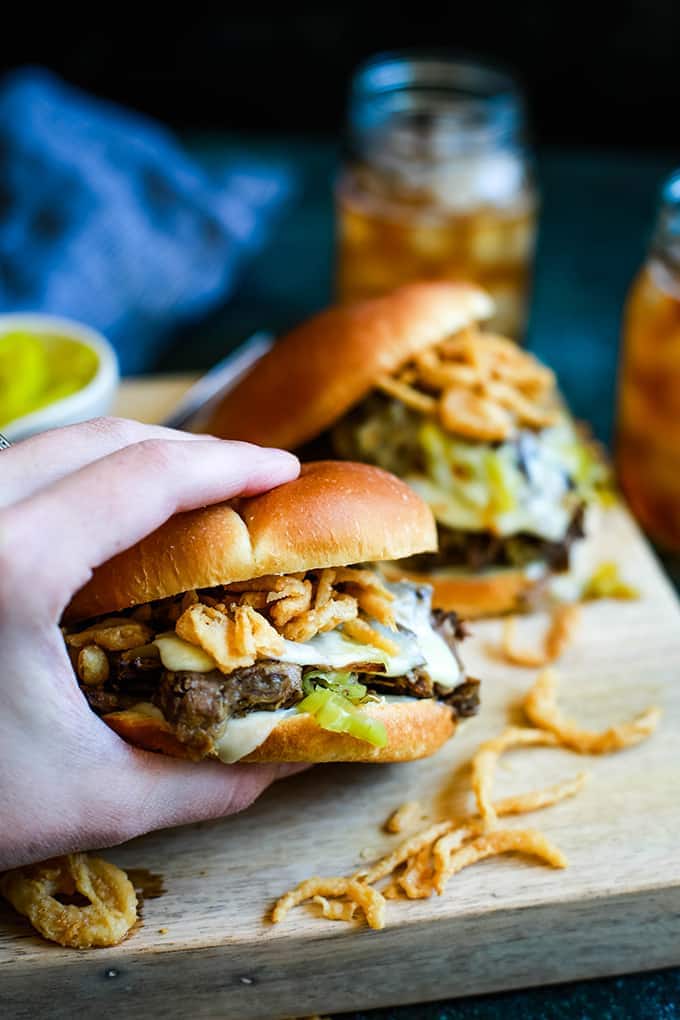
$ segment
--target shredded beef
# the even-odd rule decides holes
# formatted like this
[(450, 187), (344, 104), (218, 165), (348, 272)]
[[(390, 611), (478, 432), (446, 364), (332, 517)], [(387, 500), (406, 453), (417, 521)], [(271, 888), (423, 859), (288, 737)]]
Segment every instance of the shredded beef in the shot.
[(402, 676), (393, 678), (370, 678), (370, 689), (386, 693), (403, 695), (419, 698), (435, 698), (448, 704), (459, 718), (474, 716), (478, 711), (480, 702), (479, 691), (480, 681), (469, 677), (451, 690), (433, 682), (425, 670), (415, 669)]
[(160, 681), (163, 670), (162, 664), (158, 656), (132, 656), (129, 651), (120, 653), (108, 653), (110, 673), (109, 683), (112, 688), (124, 695), (128, 695), (136, 701), (146, 701), (150, 700)]
[(302, 670), (300, 666), (264, 659), (253, 666), (243, 668), (226, 675), (216, 670), (208, 673), (185, 671), (164, 673), (153, 700), (173, 726), (179, 739), (198, 753), (206, 752), (228, 718), (257, 710), (273, 710), (290, 706), (302, 699)]
[(160, 708), (164, 716), (173, 726), (178, 739), (190, 748), (200, 757), (209, 752), (218, 733), (229, 714), (222, 690), (224, 675), (217, 671), (206, 674), (186, 671), (164, 673), (159, 687), (153, 698), (154, 703)]
[(273, 660), (261, 660), (252, 666), (239, 669), (224, 677), (224, 695), (228, 702), (231, 715), (240, 715), (253, 710), (272, 710), (289, 707), (302, 699), (302, 666)]
[(480, 680), (472, 678), (468, 678), (451, 691), (444, 691), (437, 684), (438, 697), (453, 708), (457, 717), (464, 718), (476, 715), (480, 705), (480, 697), (479, 692)]
[(117, 692), (106, 690), (101, 687), (87, 686), (83, 685), (81, 688), (92, 710), (98, 714), (101, 715), (116, 711), (123, 707), (120, 697)]
[(416, 668), (401, 676), (391, 677), (371, 675), (365, 675), (360, 678), (371, 690), (397, 695), (406, 695), (418, 698), (431, 698), (436, 697), (435, 686), (428, 673), (423, 668)]
[(431, 613), (431, 623), (434, 631), (440, 635), (447, 644), (453, 653), (457, 654), (457, 642), (464, 640), (468, 635), (468, 631), (464, 621), (461, 621), (456, 612), (439, 609), (434, 609)]
[(535, 561), (545, 562), (554, 571), (568, 570), (570, 549), (576, 540), (584, 536), (584, 505), (576, 510), (562, 541), (550, 541), (528, 533), (523, 533), (502, 537), (485, 531), (479, 532), (457, 530), (438, 524), (439, 552), (418, 555), (406, 561), (411, 569), (428, 571), (442, 567), (465, 567), (475, 571), (496, 567), (521, 567)]

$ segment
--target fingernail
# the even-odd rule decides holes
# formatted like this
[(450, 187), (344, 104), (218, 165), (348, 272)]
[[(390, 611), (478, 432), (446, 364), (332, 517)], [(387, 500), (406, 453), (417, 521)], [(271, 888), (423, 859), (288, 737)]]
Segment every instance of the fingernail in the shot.
[(259, 448), (261, 452), (267, 460), (275, 459), (283, 463), (289, 464), (292, 466), (299, 467), (299, 460), (295, 455), (287, 451), (277, 448), (267, 448), (263, 447)]

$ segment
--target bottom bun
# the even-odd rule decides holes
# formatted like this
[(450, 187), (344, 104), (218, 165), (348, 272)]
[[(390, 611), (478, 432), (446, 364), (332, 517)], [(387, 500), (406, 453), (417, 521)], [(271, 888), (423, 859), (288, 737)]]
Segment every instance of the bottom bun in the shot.
[(537, 585), (544, 582), (545, 574), (530, 579), (524, 570), (505, 569), (476, 575), (453, 572), (448, 575), (409, 571), (401, 568), (397, 562), (379, 564), (380, 570), (389, 581), (407, 580), (417, 584), (427, 584), (433, 587), (433, 608), (456, 612), (466, 620), (489, 616), (495, 616), (516, 612), (525, 608), (531, 592)]
[[(259, 747), (240, 760), (245, 763), (323, 762), (402, 762), (426, 757), (437, 751), (456, 731), (457, 719), (452, 709), (444, 703), (431, 699), (409, 699), (404, 701), (372, 704), (364, 710), (366, 714), (381, 721), (387, 730), (388, 744), (381, 749), (347, 734), (333, 732), (320, 728), (312, 716), (302, 713), (288, 716), (277, 725)], [(179, 741), (166, 721), (130, 710), (107, 714), (102, 719), (127, 742), (142, 748), (184, 758), (190, 757), (187, 747)], [(208, 758), (218, 758), (214, 751)]]

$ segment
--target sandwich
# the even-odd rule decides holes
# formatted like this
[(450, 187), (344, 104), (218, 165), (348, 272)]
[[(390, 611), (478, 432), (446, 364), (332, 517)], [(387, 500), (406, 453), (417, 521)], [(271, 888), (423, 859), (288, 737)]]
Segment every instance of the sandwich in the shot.
[(593, 446), (580, 433), (561, 400), (552, 371), (508, 339), (485, 332), (481, 324), (494, 310), (489, 296), (473, 285), (434, 282), (407, 285), (386, 296), (326, 310), (284, 336), (217, 406), (205, 429), (221, 436), (283, 447), (301, 453), (346, 458), (378, 465), (402, 478), (430, 505), (437, 522), (438, 552), (412, 555), (381, 567), (387, 578), (404, 577), (434, 586), (434, 605), (472, 617), (516, 611), (537, 600), (555, 576), (569, 570), (575, 545), (585, 534), (587, 508), (593, 504), (606, 472)]
[(464, 631), (455, 614), (431, 612), (431, 589), (421, 585), (388, 582), (363, 564), (422, 553), (436, 548), (436, 530), (430, 509), (408, 486), (380, 468), (347, 462), (319, 462), (305, 465), (299, 478), (263, 494), (175, 515), (155, 532), (95, 570), (89, 582), (74, 597), (62, 620), (64, 639), (82, 691), (94, 711), (123, 738), (137, 746), (195, 760), (213, 758), (226, 762), (404, 761), (430, 755), (455, 733), (459, 721), (478, 710), (478, 682), (466, 676), (457, 645)]

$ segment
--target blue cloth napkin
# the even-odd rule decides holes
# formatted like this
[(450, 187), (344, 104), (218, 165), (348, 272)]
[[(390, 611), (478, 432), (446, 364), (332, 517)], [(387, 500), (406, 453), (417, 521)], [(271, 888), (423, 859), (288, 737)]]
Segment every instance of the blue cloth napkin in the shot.
[(144, 117), (80, 93), (41, 69), (23, 69), (8, 76), (0, 89), (0, 311), (38, 311), (74, 317), (102, 331), (116, 347), (124, 374), (150, 367), (172, 328), (201, 315), (230, 295), (245, 258), (264, 246), (275, 218), (292, 194), (293, 180), (290, 169), (233, 161), (217, 176), (208, 176), (163, 128)]

